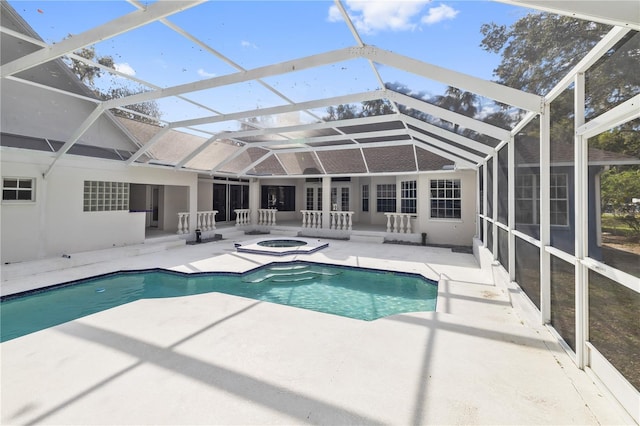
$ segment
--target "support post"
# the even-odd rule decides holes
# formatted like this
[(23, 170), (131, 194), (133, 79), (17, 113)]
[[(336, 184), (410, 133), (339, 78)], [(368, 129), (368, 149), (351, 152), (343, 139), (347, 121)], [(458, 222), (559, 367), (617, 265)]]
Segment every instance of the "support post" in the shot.
[(261, 206), (261, 195), (260, 180), (256, 178), (252, 178), (249, 185), (249, 199), (250, 221), (250, 225), (254, 226), (258, 224), (258, 220), (259, 210)]
[(331, 214), (330, 216), (331, 208), (331, 177), (325, 175), (322, 179), (322, 190), (323, 188), (322, 197), (322, 217), (321, 228), (326, 229), (330, 229), (331, 222)]
[(540, 241), (541, 245), (540, 250), (540, 298), (541, 320), (544, 325), (551, 322), (551, 304), (550, 293), (551, 289), (550, 278), (550, 254), (546, 249), (550, 244), (550, 107), (549, 103), (545, 103), (540, 119)]
[[(588, 255), (588, 145), (588, 139), (576, 133), (574, 146), (575, 190), (575, 256), (576, 260), (575, 267), (575, 312), (576, 340), (575, 345), (577, 366), (581, 369), (585, 368), (588, 334), (588, 270), (582, 262)], [(577, 73), (575, 77), (574, 92), (574, 112), (575, 130), (585, 124), (585, 73)]]

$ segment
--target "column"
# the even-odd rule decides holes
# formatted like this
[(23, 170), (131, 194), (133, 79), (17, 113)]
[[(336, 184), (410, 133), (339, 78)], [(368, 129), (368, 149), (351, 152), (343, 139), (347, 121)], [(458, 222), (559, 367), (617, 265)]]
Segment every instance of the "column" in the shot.
[(259, 210), (261, 206), (261, 191), (260, 180), (256, 178), (251, 178), (249, 186), (249, 205), (248, 207), (250, 210), (249, 224), (253, 226), (258, 225), (258, 218)]
[(321, 227), (324, 229), (330, 229), (330, 222), (331, 218), (330, 214), (331, 208), (331, 177), (327, 176), (324, 176), (322, 182), (323, 193), (322, 196), (322, 220)]

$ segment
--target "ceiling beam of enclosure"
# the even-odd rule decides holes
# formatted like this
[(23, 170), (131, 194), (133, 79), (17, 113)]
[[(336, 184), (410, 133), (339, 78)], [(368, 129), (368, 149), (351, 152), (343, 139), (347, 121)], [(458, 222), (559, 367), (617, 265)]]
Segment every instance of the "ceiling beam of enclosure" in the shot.
[(0, 76), (5, 77), (17, 73), (60, 57), (82, 48), (108, 39), (158, 20), (162, 18), (204, 3), (207, 0), (186, 0), (178, 2), (160, 1), (152, 4), (144, 10), (138, 10), (122, 16), (103, 25), (91, 29), (83, 33), (68, 38), (48, 47), (34, 52), (10, 62), (1, 67)]
[(623, 27), (640, 31), (640, 23), (638, 19), (640, 15), (640, 2), (628, 0), (587, 1), (565, 0), (496, 0), (496, 1), (521, 7), (530, 8), (581, 19), (611, 25)]

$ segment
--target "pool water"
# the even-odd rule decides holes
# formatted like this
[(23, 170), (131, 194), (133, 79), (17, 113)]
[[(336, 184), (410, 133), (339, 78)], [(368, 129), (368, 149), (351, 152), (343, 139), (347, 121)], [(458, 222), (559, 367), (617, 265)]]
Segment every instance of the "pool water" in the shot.
[(141, 299), (175, 297), (217, 292), (296, 307), (368, 321), (399, 313), (425, 311), (434, 311), (436, 306), (437, 284), (418, 275), (311, 263), (296, 262), (292, 263), (274, 263), (243, 274), (224, 273), (186, 274), (161, 270), (129, 272), (121, 272), (76, 282), (50, 290), (23, 295), (5, 297), (0, 306), (0, 341), (6, 341), (88, 315)]
[(257, 243), (259, 246), (268, 247), (286, 248), (291, 247), (297, 247), (307, 245), (307, 242), (299, 240), (281, 239), (277, 239), (275, 240), (267, 240), (261, 241)]

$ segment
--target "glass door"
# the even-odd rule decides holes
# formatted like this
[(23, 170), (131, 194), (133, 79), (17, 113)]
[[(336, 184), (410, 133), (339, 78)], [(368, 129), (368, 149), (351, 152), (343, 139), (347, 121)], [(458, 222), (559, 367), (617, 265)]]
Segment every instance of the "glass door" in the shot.
[(224, 184), (213, 184), (213, 210), (217, 210), (218, 212), (215, 217), (216, 222), (225, 222), (228, 220), (227, 197), (227, 189), (228, 185)]

